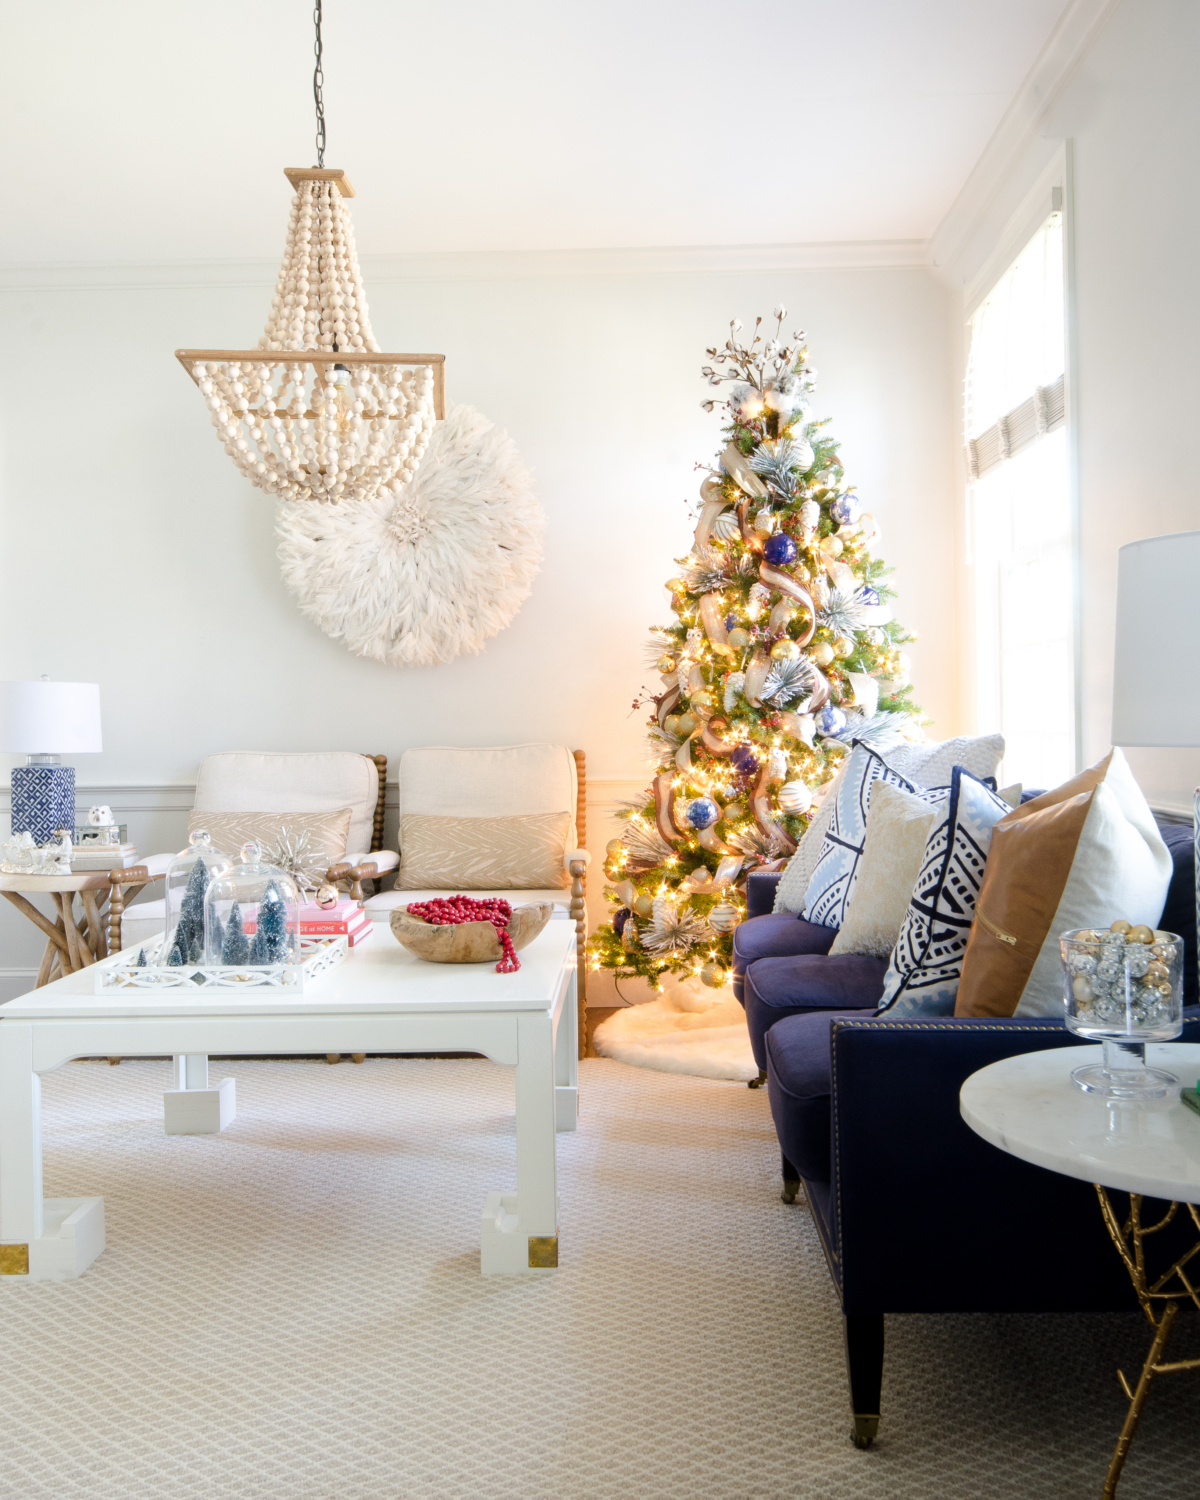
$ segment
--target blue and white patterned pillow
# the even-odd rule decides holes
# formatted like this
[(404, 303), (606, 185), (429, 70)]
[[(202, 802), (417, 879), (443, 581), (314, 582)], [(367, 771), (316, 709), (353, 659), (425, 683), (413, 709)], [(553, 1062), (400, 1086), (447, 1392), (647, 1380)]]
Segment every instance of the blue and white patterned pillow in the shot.
[(911, 794), (917, 790), (909, 780), (896, 771), (877, 753), (864, 744), (856, 743), (841, 778), (820, 854), (804, 896), (804, 913), (808, 922), (840, 929), (855, 885), (863, 851), (870, 790), (875, 781), (883, 779)]
[(889, 964), (878, 1014), (887, 1014), (892, 1018), (952, 1014), (969, 932), (974, 917), (993, 826), (1012, 809), (995, 791), (956, 765), (944, 811), (929, 836), (917, 882)]

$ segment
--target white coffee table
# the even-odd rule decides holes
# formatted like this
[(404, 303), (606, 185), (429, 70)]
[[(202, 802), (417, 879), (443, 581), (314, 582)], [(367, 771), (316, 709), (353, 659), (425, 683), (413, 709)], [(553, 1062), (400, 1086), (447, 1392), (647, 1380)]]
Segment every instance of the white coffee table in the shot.
[(441, 965), (422, 962), (401, 948), (386, 931), (350, 953), (341, 966), (316, 980), (303, 995), (268, 998), (260, 991), (244, 999), (229, 991), (95, 994), (92, 973), (76, 973), (0, 1006), (0, 1275), (26, 1275), (35, 1280), (65, 1280), (79, 1276), (105, 1248), (103, 1198), (43, 1199), (40, 1100), (41, 1076), (80, 1056), (251, 1055), (469, 1051), (516, 1068), (517, 1192), (495, 1191), (487, 1197), (481, 1223), (482, 1273), (546, 1274), (559, 1264), (555, 1133), (575, 1128), (577, 1097), (576, 933), (573, 922), (555, 920), (520, 954), (521, 970), (499, 975), (492, 964)]
[[(1103, 1047), (1064, 1047), (1006, 1058), (968, 1077), (959, 1094), (963, 1121), (991, 1144), (1023, 1160), (1095, 1184), (1103, 1221), (1128, 1271), (1138, 1300), (1155, 1333), (1136, 1386), (1117, 1373), (1130, 1405), (1109, 1469), (1101, 1497), (1112, 1497), (1154, 1376), (1200, 1368), (1200, 1359), (1165, 1362), (1162, 1358), (1180, 1303), (1190, 1300), (1200, 1309), (1200, 1294), (1196, 1290), (1200, 1243), (1170, 1264), (1162, 1256), (1154, 1270), (1155, 1233), (1183, 1210), (1200, 1233), (1200, 1116), (1182, 1103), (1175, 1088), (1164, 1098), (1144, 1101), (1111, 1100), (1075, 1087), (1070, 1075), (1074, 1068), (1102, 1059)], [(1170, 1043), (1147, 1046), (1147, 1064), (1175, 1073), (1181, 1086), (1194, 1091), (1200, 1072), (1200, 1045)], [(1142, 1197), (1167, 1200), (1171, 1206), (1160, 1224), (1142, 1224)], [(1110, 1189), (1130, 1194), (1128, 1214), (1118, 1212), (1109, 1199)]]

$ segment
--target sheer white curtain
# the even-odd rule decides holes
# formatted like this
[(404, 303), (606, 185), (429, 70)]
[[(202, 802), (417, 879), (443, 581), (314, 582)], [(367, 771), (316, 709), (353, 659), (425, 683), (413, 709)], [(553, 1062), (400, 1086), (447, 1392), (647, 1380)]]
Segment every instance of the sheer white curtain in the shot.
[(1053, 212), (970, 318), (970, 351), (964, 400), (976, 614), (978, 721), (983, 730), (997, 724), (1006, 738), (1005, 776), (1029, 786), (1053, 787), (1074, 772), (1072, 541), (1064, 402), (1065, 337), (1062, 214)]

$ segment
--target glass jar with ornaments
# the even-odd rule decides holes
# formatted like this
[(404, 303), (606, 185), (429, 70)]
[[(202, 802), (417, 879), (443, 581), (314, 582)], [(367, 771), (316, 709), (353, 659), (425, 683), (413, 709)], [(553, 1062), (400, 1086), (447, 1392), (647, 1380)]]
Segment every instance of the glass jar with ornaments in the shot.
[(1066, 1027), (1076, 1034), (1103, 1044), (1103, 1062), (1076, 1068), (1071, 1075), (1077, 1087), (1114, 1098), (1138, 1099), (1164, 1096), (1178, 1081), (1171, 1073), (1146, 1066), (1145, 1044), (1172, 1040), (1182, 1033), (1184, 942), (1178, 935), (1119, 919), (1106, 930), (1082, 929), (1069, 932), (1060, 937)]
[(299, 910), (300, 896), (296, 881), (286, 872), (266, 862), (261, 846), (253, 841), (242, 847), (238, 861), (210, 882), (204, 902), (205, 960), (207, 965), (240, 966), (296, 965), (300, 960)]
[(159, 963), (170, 965), (200, 964), (204, 957), (204, 906), (206, 894), (212, 879), (227, 872), (231, 864), (230, 858), (214, 846), (208, 831), (200, 829), (190, 833), (188, 846), (168, 864), (165, 880), (164, 936)]

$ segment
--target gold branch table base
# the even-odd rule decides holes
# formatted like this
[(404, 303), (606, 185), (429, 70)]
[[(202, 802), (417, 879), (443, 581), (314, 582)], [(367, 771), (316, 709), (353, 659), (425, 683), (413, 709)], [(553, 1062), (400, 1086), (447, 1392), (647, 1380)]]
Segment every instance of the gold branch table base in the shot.
[[(1200, 1369), (1200, 1357), (1166, 1363), (1161, 1360), (1182, 1301), (1189, 1301), (1200, 1310), (1200, 1298), (1187, 1269), (1200, 1250), (1200, 1239), (1152, 1281), (1146, 1269), (1145, 1241), (1174, 1221), (1181, 1205), (1173, 1201), (1160, 1221), (1148, 1226), (1142, 1223), (1142, 1195), (1131, 1192), (1128, 1216), (1122, 1221), (1114, 1210), (1107, 1189), (1095, 1184), (1104, 1221), (1129, 1274), (1142, 1310), (1155, 1333), (1136, 1386), (1132, 1388), (1121, 1369), (1116, 1373), (1130, 1405), (1102, 1490), (1102, 1500), (1109, 1500), (1114, 1494), (1154, 1376)], [(1200, 1219), (1195, 1205), (1185, 1204), (1186, 1210), (1200, 1236)]]
[[(1151, 1346), (1134, 1386), (1120, 1370), (1117, 1377), (1129, 1406), (1101, 1493), (1105, 1500), (1113, 1497), (1151, 1385), (1158, 1376), (1200, 1369), (1200, 1358), (1165, 1361), (1164, 1354), (1180, 1308), (1189, 1302), (1200, 1311), (1200, 1177), (1200, 1119), (1173, 1090), (1166, 1097), (1144, 1100), (1112, 1100), (1075, 1088), (1070, 1075), (1078, 1065), (1102, 1061), (1102, 1047), (1067, 1046), (1009, 1057), (980, 1070), (965, 1081), (960, 1094), (960, 1111), (965, 1123), (985, 1140), (1021, 1160), (1095, 1185), (1105, 1225), (1130, 1277), (1136, 1298), (1153, 1331)], [(1172, 1073), (1184, 1089), (1194, 1090), (1200, 1077), (1200, 1044), (1172, 1042), (1147, 1047), (1147, 1061)], [(1159, 1235), (1172, 1224), (1185, 1229), (1189, 1220), (1197, 1241), (1179, 1253), (1155, 1254)], [(1145, 1197), (1170, 1205), (1156, 1223), (1143, 1224), (1142, 1211)], [(1129, 1213), (1121, 1219), (1110, 1196), (1113, 1192), (1129, 1194)]]

